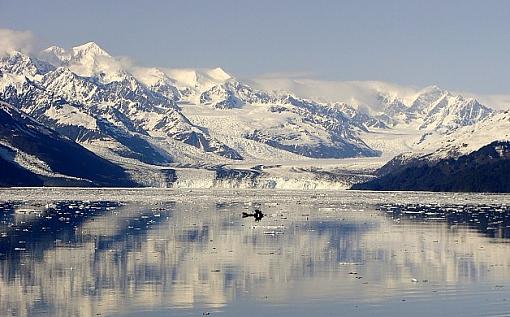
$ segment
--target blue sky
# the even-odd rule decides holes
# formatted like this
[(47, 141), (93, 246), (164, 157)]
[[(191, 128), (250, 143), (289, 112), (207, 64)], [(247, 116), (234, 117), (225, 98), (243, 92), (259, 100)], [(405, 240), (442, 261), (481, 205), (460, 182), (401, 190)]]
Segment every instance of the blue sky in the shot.
[(306, 74), (310, 77), (332, 80), (379, 80), (418, 86), (437, 84), (446, 88), (488, 94), (505, 94), (509, 93), (510, 51), (510, 1), (450, 1), (422, 0), (392, 1), (292, 1), (288, 0), (224, 1), (132, 1), (14, 1), (0, 0), (0, 27), (18, 30), (29, 30), (45, 43), (68, 47), (94, 40), (112, 54), (132, 57), (138, 63), (149, 66), (180, 67), (221, 67), (239, 77), (254, 77), (269, 73)]

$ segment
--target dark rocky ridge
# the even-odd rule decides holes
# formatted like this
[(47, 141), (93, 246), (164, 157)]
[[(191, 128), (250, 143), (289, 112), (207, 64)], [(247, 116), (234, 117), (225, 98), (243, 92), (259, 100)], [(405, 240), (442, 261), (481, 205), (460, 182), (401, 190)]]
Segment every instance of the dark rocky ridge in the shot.
[(372, 180), (355, 185), (350, 189), (371, 190), (425, 191), (466, 192), (510, 192), (510, 141), (495, 141), (472, 153), (455, 158), (449, 158), (437, 160), (430, 160), (425, 157), (413, 159), (406, 162), (395, 159), (389, 162), (379, 170), (379, 176)]

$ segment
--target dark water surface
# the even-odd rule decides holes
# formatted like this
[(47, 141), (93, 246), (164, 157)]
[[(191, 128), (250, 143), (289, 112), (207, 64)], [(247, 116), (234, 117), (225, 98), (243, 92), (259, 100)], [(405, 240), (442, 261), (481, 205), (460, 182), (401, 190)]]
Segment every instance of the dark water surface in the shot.
[[(401, 193), (338, 193), (226, 191), (222, 192), (81, 190), (18, 189), (0, 191), (0, 316), (359, 316), (510, 316), (510, 208), (508, 196)], [(259, 222), (250, 215), (258, 208), (265, 214)]]

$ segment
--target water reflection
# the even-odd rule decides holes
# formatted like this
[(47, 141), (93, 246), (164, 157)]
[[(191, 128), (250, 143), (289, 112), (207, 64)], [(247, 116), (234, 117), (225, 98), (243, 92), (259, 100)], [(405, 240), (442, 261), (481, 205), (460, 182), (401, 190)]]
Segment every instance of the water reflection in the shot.
[[(445, 298), (455, 294), (479, 296), (488, 287), (497, 300), (506, 298), (510, 279), (510, 245), (480, 234), (479, 229), (459, 224), (467, 219), (476, 219), (491, 226), (506, 226), (508, 210), (482, 208), (486, 219), (472, 209), (456, 208), (455, 216), (449, 216), (433, 206), (422, 213), (419, 206), (388, 205), (383, 212), (365, 203), (355, 204), (299, 203), (291, 201), (280, 203), (219, 203), (215, 201), (190, 199), (189, 202), (132, 203), (83, 201), (35, 202), (6, 202), (1, 205), (0, 240), (0, 315), (28, 316), (33, 315), (87, 316), (150, 312), (163, 316), (210, 311), (225, 315), (238, 315), (237, 303), (275, 314), (308, 315), (306, 309), (295, 311), (295, 307), (313, 307), (317, 301), (334, 311), (340, 307), (370, 314), (381, 310), (384, 304), (395, 300), (419, 303), (439, 294)], [(243, 218), (242, 213), (253, 214), (258, 208), (266, 215), (258, 221), (251, 217)], [(478, 305), (496, 313), (504, 311), (504, 305), (485, 307), (489, 301)], [(396, 306), (385, 310), (394, 313), (403, 309)]]
[(446, 221), (453, 229), (457, 226), (465, 226), (475, 229), (489, 237), (510, 239), (510, 207), (505, 204), (486, 204), (470, 205), (448, 204), (386, 204), (379, 206), (379, 209), (385, 212), (396, 221), (406, 220), (413, 221)]

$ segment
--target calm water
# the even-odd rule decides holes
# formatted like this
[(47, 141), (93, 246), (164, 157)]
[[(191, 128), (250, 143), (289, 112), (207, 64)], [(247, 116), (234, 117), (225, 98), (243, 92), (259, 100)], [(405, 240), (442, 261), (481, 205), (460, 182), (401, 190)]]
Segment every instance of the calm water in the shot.
[[(510, 198), (505, 196), (401, 193), (289, 193), (245, 191), (201, 192), (150, 190), (123, 191), (21, 189), (0, 191), (0, 316), (262, 316), (438, 316), (510, 316)], [(259, 208), (265, 215), (259, 222), (250, 216), (243, 218), (242, 213), (252, 213)]]

